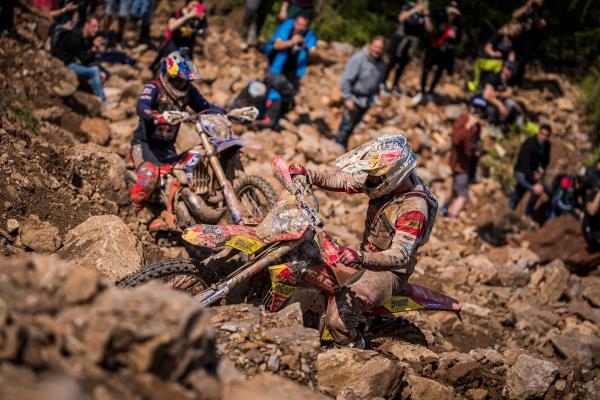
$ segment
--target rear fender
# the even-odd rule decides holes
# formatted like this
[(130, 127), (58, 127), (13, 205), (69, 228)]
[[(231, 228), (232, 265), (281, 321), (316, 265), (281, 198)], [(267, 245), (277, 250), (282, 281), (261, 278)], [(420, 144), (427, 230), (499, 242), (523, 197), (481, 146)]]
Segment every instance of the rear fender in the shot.
[(450, 297), (434, 291), (422, 286), (408, 283), (403, 291), (391, 297), (384, 303), (383, 307), (390, 312), (394, 313), (406, 311), (421, 310), (454, 311), (458, 314), (461, 310), (461, 306), (458, 301)]

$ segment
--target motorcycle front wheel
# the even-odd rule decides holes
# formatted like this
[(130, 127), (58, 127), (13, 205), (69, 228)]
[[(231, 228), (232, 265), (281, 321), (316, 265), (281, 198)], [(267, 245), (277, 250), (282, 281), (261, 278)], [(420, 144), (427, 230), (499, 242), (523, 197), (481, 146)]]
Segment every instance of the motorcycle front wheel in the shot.
[(242, 206), (242, 216), (245, 224), (251, 225), (260, 223), (265, 217), (277, 199), (277, 193), (270, 183), (263, 178), (258, 176), (246, 176), (239, 181), (235, 187), (234, 191)]
[(184, 291), (192, 295), (194, 295), (218, 282), (218, 274), (210, 268), (195, 265), (191, 259), (176, 258), (174, 259), (168, 259), (144, 266), (137, 272), (124, 278), (115, 284), (119, 287), (132, 288), (152, 280), (162, 281), (166, 286), (174, 289)]

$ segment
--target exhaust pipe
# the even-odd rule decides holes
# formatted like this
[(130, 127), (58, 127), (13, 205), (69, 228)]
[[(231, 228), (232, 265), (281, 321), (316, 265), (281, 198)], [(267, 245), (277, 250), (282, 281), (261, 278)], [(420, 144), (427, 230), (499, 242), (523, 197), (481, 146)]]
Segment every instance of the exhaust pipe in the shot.
[(205, 201), (194, 193), (187, 187), (181, 191), (181, 195), (186, 205), (193, 215), (203, 223), (212, 224), (217, 223), (225, 213), (226, 208), (213, 208), (207, 205)]

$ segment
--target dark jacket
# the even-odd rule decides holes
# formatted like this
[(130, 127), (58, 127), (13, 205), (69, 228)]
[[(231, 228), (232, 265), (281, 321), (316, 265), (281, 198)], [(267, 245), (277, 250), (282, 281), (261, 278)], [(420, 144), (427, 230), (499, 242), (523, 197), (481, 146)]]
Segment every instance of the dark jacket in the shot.
[(541, 145), (535, 136), (529, 138), (523, 143), (519, 152), (518, 158), (514, 168), (514, 172), (522, 172), (525, 176), (528, 182), (534, 183), (535, 181), (533, 174), (539, 167), (546, 171), (550, 158), (550, 152), (551, 146), (549, 141)]
[(82, 28), (74, 28), (72, 31), (65, 33), (56, 44), (53, 54), (67, 65), (73, 63), (77, 63), (83, 65), (89, 65), (94, 59), (94, 55), (90, 50), (92, 45), (91, 41), (87, 40), (83, 37)]

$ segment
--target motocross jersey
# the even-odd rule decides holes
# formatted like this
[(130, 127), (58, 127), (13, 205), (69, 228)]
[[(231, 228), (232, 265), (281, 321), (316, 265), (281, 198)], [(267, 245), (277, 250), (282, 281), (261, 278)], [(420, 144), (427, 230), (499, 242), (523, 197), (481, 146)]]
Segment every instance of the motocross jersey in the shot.
[[(179, 110), (177, 111), (184, 111), (188, 105), (196, 112), (214, 108), (219, 109), (207, 101), (193, 85), (190, 85), (186, 95), (180, 99), (176, 99), (170, 96), (163, 87), (161, 81), (151, 81), (146, 84), (138, 98), (136, 110), (139, 117), (139, 124), (135, 131), (132, 143), (133, 145), (141, 144), (144, 149), (149, 149), (160, 162), (164, 163), (171, 157), (175, 156), (174, 144), (179, 130), (180, 124), (172, 125), (168, 124), (154, 125), (154, 115), (158, 112)], [(148, 159), (144, 155), (145, 161), (153, 161)]]
[[(416, 264), (416, 254), (419, 247), (426, 243), (432, 230), (437, 210), (437, 200), (420, 178), (412, 174), (407, 178), (412, 180), (413, 184), (411, 189), (401, 193), (395, 192), (369, 201), (361, 246), (364, 258), (363, 265), (372, 271), (390, 271), (402, 274), (411, 274)], [(361, 175), (349, 174), (341, 172), (321, 172), (309, 170), (309, 174), (313, 184), (325, 190), (338, 191), (349, 193), (365, 193), (366, 174)]]

